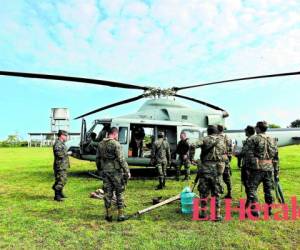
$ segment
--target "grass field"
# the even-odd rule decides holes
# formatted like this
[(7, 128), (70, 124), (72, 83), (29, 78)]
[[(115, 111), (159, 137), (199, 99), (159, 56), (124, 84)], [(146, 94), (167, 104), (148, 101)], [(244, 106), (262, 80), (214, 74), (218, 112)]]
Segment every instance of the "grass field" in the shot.
[[(68, 183), (65, 190), (69, 198), (63, 203), (53, 202), (53, 192), (51, 188), (53, 183), (52, 162), (53, 158), (50, 148), (0, 148), (0, 249), (55, 249), (59, 248), (70, 249), (234, 249), (300, 249), (300, 218), (296, 221), (239, 221), (236, 214), (233, 221), (219, 223), (192, 221), (191, 216), (178, 213), (179, 201), (153, 211), (140, 217), (121, 223), (107, 223), (104, 219), (104, 210), (103, 201), (89, 198), (89, 193), (100, 187), (100, 181), (86, 176), (86, 170), (94, 170), (94, 164), (72, 159)], [(166, 190), (156, 192), (153, 187), (157, 184), (155, 180), (131, 180), (129, 184), (125, 195), (128, 213), (132, 213), (151, 204), (152, 198), (161, 195), (165, 198), (178, 194), (187, 183), (183, 182), (169, 181)], [(286, 198), (297, 196), (300, 204), (300, 146), (292, 146), (280, 149), (281, 163), (281, 182)], [(234, 160), (233, 169), (234, 197), (237, 199), (244, 196), (240, 191), (239, 173)], [(263, 197), (261, 188), (259, 193), (261, 201)]]

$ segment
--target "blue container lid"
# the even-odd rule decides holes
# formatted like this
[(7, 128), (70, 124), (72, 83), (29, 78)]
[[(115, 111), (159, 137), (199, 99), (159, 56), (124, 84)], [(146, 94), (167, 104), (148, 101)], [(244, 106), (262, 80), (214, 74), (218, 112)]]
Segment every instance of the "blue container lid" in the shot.
[(181, 199), (187, 199), (185, 198), (189, 199), (192, 198), (196, 196), (196, 194), (191, 191), (190, 187), (186, 186), (182, 191), (180, 195)]

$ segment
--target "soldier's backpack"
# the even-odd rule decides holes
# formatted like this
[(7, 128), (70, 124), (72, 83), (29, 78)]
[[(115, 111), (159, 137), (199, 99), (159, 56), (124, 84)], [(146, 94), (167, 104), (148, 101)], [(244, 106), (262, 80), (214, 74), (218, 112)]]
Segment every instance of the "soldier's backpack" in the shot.
[(276, 156), (277, 150), (277, 146), (275, 140), (273, 138), (263, 135), (259, 134), (259, 137), (262, 138), (263, 144), (263, 148), (259, 149), (262, 155), (260, 155), (260, 158), (265, 159), (272, 159)]
[(272, 171), (273, 169), (273, 160), (277, 153), (277, 147), (276, 143), (274, 139), (264, 134), (258, 134), (255, 141), (256, 145), (254, 148), (254, 154), (251, 160), (250, 168), (258, 170), (268, 171)]

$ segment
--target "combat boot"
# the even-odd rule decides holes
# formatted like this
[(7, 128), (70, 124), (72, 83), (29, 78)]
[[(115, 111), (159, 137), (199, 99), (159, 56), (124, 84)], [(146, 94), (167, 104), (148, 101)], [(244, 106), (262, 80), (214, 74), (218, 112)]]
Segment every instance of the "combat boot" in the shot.
[(268, 212), (269, 216), (272, 216), (273, 215), (272, 210), (271, 206), (270, 208), (269, 206)]
[(124, 221), (129, 219), (129, 217), (124, 214), (124, 210), (122, 209), (118, 209), (118, 216), (117, 221), (120, 222)]
[(159, 185), (157, 185), (156, 190), (160, 190), (163, 189), (163, 183), (162, 178), (159, 178)]
[(63, 190), (60, 191), (60, 196), (63, 198), (67, 198), (67, 197), (63, 192)]
[(180, 180), (180, 172), (176, 172), (176, 175), (175, 180), (178, 181)]
[(165, 188), (166, 187), (165, 182), (166, 184), (166, 178), (164, 177), (162, 181), (162, 187)]
[(190, 169), (188, 168), (189, 169), (185, 169), (185, 176), (184, 181), (190, 180)]
[(105, 220), (109, 222), (112, 222), (112, 208), (106, 208), (106, 213)]
[(260, 213), (257, 211), (251, 211), (252, 216), (258, 218), (260, 217)]
[(190, 176), (187, 174), (186, 174), (184, 179), (182, 180), (186, 181), (190, 180)]
[(221, 214), (221, 210), (222, 209), (218, 208), (216, 210), (216, 217), (215, 221), (218, 222), (223, 220), (223, 218)]
[(251, 211), (250, 209), (251, 212), (251, 215), (254, 217), (259, 218), (260, 216), (260, 215), (259, 211), (257, 211), (255, 210), (253, 205), (251, 205), (250, 207)]
[(206, 218), (207, 214), (206, 211), (202, 210), (201, 211), (199, 214), (199, 218), (203, 219)]
[(224, 198), (227, 199), (232, 199), (231, 190), (232, 189), (228, 189), (228, 191)]
[(63, 200), (61, 196), (61, 191), (59, 190), (55, 190), (55, 193), (54, 200), (59, 202), (63, 201)]

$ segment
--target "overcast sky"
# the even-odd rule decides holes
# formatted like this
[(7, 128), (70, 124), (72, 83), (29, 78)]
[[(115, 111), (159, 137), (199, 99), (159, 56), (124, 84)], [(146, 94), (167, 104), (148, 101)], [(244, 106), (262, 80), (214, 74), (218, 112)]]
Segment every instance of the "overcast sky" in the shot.
[[(223, 1), (149, 0), (141, 1), (101, 0), (48, 1), (2, 0), (0, 11), (0, 70), (22, 71), (88, 77), (146, 85), (166, 87), (176, 85), (181, 86), (197, 83), (263, 74), (300, 71), (300, 2), (296, 0), (248, 1), (233, 0)], [(28, 132), (50, 131), (50, 108), (55, 107), (69, 107), (72, 117), (109, 103), (141, 94), (137, 91), (70, 83), (10, 78), (0, 76), (1, 95), (0, 102), (1, 108), (0, 139), (17, 132), (26, 140)], [(286, 127), (292, 121), (300, 117), (300, 76), (272, 79), (267, 79), (206, 87), (180, 92), (183, 94), (209, 102), (222, 107), (230, 113), (227, 123), (228, 128), (242, 128), (261, 119)], [(144, 101), (108, 110), (88, 118), (89, 123), (97, 117), (109, 117), (134, 112)], [(79, 131), (80, 121), (71, 121), (71, 131)]]

